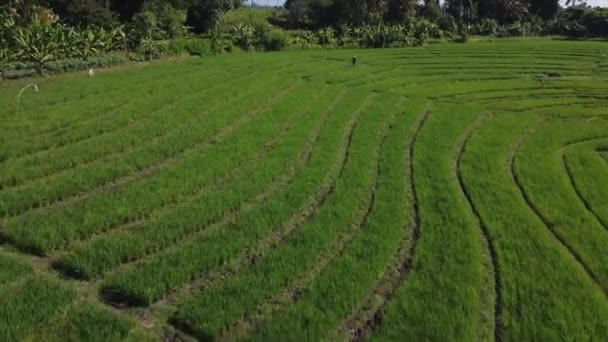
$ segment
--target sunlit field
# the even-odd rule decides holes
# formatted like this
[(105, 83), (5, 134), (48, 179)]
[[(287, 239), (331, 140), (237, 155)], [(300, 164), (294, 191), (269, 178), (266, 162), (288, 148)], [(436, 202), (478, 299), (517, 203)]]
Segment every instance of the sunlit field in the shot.
[[(0, 89), (0, 340), (63, 341), (70, 340), (179, 340), (338, 341), (342, 340), (413, 341), (431, 340), (498, 341), (606, 340), (608, 328), (608, 42), (507, 40), (461, 44), (433, 44), (425, 48), (256, 53), (167, 61), (103, 71), (9, 82)], [(30, 82), (39, 86), (26, 89), (17, 103), (18, 92)]]

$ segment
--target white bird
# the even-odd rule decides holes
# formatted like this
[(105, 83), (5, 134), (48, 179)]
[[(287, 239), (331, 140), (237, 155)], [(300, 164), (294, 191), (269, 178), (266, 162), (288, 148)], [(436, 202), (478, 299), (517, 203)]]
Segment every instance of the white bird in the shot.
[(91, 68), (88, 73), (90, 77), (93, 77), (95, 75), (94, 68)]
[(33, 84), (29, 84), (22, 88), (17, 97), (17, 112), (19, 112), (19, 108), (21, 97), (25, 90), (31, 87), (34, 93), (38, 93), (39, 91), (37, 84)]

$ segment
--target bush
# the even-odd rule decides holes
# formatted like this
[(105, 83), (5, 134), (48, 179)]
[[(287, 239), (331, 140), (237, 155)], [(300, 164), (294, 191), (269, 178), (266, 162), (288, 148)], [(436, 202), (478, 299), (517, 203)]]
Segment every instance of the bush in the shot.
[(3, 77), (6, 79), (16, 79), (35, 76), (37, 74), (37, 70), (32, 68), (32, 69), (11, 70), (5, 70), (3, 73)]
[(487, 18), (485, 18), (481, 20), (481, 21), (477, 26), (477, 34), (485, 36), (498, 36), (499, 30), (499, 25), (497, 21), (493, 19)]
[[(255, 45), (256, 39), (256, 29), (250, 25), (244, 24), (241, 23), (235, 26), (232, 26), (230, 32), (232, 43), (238, 46), (245, 50), (249, 50), (253, 46)], [(259, 26), (262, 27), (262, 25)]]
[[(46, 71), (55, 74), (72, 72), (91, 69), (89, 68), (107, 68), (127, 61), (126, 57), (118, 55), (103, 55), (101, 56), (91, 57), (84, 60), (77, 58), (71, 58), (53, 61), (46, 64)], [(8, 63), (4, 72), (4, 78), (9, 79), (15, 79), (33, 76), (37, 74), (36, 63), (12, 62), (14, 63)]]
[(591, 11), (587, 12), (584, 17), (584, 21), (587, 27), (587, 34), (591, 36), (598, 37), (608, 37), (608, 9), (604, 8), (600, 9), (598, 8)]
[(262, 38), (261, 44), (263, 45), (265, 51), (277, 51), (284, 50), (288, 46), (289, 42), (289, 37), (287, 33), (281, 30), (274, 29), (267, 32)]
[(461, 43), (465, 43), (469, 40), (470, 30), (469, 26), (464, 24), (462, 24), (458, 26), (457, 31), (457, 35), (455, 39), (456, 42)]
[(415, 46), (425, 45), (428, 41), (430, 37), (437, 38), (441, 37), (441, 33), (437, 25), (425, 19), (420, 20), (414, 20), (410, 22), (409, 33), (413, 38), (411, 41)]
[(556, 19), (551, 22), (551, 29), (552, 33), (559, 34), (574, 38), (589, 37), (606, 37), (608, 34), (608, 9), (597, 8), (593, 9), (573, 8), (568, 8), (560, 13)]
[(227, 11), (234, 8), (234, 2), (230, 0), (198, 0), (193, 2), (192, 6), (189, 7), (186, 19), (186, 24), (192, 28), (197, 33), (206, 33), (216, 28), (222, 14)]
[(318, 43), (323, 46), (334, 46), (336, 43), (335, 35), (335, 31), (331, 28), (323, 28), (317, 32), (317, 35)]
[(253, 8), (238, 8), (240, 9), (231, 10), (227, 12), (220, 18), (218, 26), (219, 29), (225, 32), (231, 31), (233, 27), (236, 27), (240, 25), (246, 25), (251, 27), (255, 27), (261, 25), (269, 25), (268, 19), (274, 17), (275, 11), (271, 9)]
[(170, 4), (162, 0), (153, 0), (145, 2), (140, 13), (145, 13), (144, 17), (148, 19), (153, 26), (152, 28), (158, 35), (157, 39), (176, 38), (186, 36), (187, 32), (185, 27), (186, 15), (185, 11), (176, 9)]
[(115, 55), (105, 55), (101, 56), (91, 57), (85, 60), (79, 59), (68, 59), (55, 61), (48, 64), (47, 69), (49, 72), (56, 73), (64, 73), (90, 69), (91, 68), (107, 68), (117, 64), (123, 63), (127, 61), (126, 57)]
[(155, 40), (151, 37), (147, 37), (142, 40), (139, 46), (139, 52), (144, 55), (145, 59), (149, 61), (156, 58), (160, 57), (164, 51), (164, 47), (159, 41)]
[(186, 54), (192, 56), (203, 56), (212, 54), (211, 44), (210, 40), (206, 39), (198, 38), (183, 38), (181, 39), (175, 39), (170, 41), (167, 47), (166, 52), (171, 55), (177, 56)]

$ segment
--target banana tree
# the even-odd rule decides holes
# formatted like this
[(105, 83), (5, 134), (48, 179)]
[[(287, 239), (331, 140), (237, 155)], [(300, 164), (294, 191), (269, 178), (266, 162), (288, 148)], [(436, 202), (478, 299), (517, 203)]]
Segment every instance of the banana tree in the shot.
[(211, 42), (211, 48), (213, 52), (214, 53), (218, 54), (224, 52), (225, 50), (228, 46), (225, 38), (221, 30), (220, 30), (216, 28), (211, 30), (208, 34), (208, 36)]
[(363, 32), (362, 28), (358, 27), (354, 27), (352, 30), (352, 36), (353, 36), (356, 43), (360, 46), (361, 46), (362, 42)]
[(127, 52), (127, 47), (128, 41), (126, 33), (124, 26), (120, 26), (116, 27), (109, 32), (109, 41), (108, 45), (110, 50), (117, 50)]
[(143, 52), (146, 59), (149, 61), (161, 55), (163, 50), (162, 46), (159, 41), (154, 40), (152, 36), (150, 35), (140, 41), (140, 48)]
[(243, 48), (248, 49), (254, 45), (255, 30), (253, 26), (241, 23), (235, 26), (232, 26), (231, 32), (233, 41), (239, 46)]
[(98, 39), (97, 32), (91, 29), (86, 29), (79, 32), (77, 36), (77, 56), (82, 59), (85, 60), (92, 56), (100, 52)]
[(22, 57), (32, 62), (36, 65), (37, 70), (40, 74), (44, 73), (45, 66), (47, 63), (56, 59), (60, 47), (59, 34), (54, 26), (32, 25), (26, 29), (22, 28), (17, 28), (14, 33), (14, 39), (17, 45), (20, 57)]
[(340, 24), (338, 28), (339, 42), (340, 45), (345, 45), (351, 43), (353, 30), (351, 25), (347, 24)]
[(318, 31), (319, 44), (323, 45), (329, 45), (333, 44), (334, 36), (335, 36), (334, 31), (333, 29), (328, 27), (329, 28), (324, 28)]

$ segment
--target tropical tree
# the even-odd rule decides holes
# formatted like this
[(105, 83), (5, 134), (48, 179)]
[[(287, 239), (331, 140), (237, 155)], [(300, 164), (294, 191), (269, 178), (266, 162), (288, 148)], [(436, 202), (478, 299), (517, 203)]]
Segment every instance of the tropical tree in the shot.
[(217, 25), (222, 14), (227, 11), (234, 8), (234, 0), (196, 0), (196, 2), (189, 8), (187, 13), (186, 24), (192, 28), (195, 33), (206, 33), (215, 28)]
[(45, 65), (56, 58), (61, 45), (60, 34), (56, 26), (34, 25), (27, 28), (16, 28), (14, 38), (17, 44), (19, 56), (34, 63), (39, 73), (44, 73)]
[(155, 40), (152, 36), (148, 36), (143, 39), (140, 43), (140, 48), (143, 53), (145, 58), (149, 61), (161, 55), (163, 51), (163, 48), (159, 41)]
[(388, 0), (387, 5), (386, 17), (387, 21), (392, 22), (401, 23), (407, 18), (412, 18), (416, 16), (418, 8), (418, 0)]
[(524, 21), (530, 17), (530, 14), (528, 8), (528, 4), (520, 0), (500, 0), (500, 13), (502, 13), (501, 19), (503, 22), (507, 22), (511, 23)]
[(499, 12), (502, 10), (501, 5), (501, 0), (477, 0), (477, 12), (479, 17), (483, 18), (500, 19), (503, 15)]
[(114, 25), (116, 21), (115, 15), (111, 10), (109, 1), (103, 0), (48, 0), (48, 4), (53, 11), (58, 14), (62, 22), (77, 26), (97, 26), (110, 27)]
[(329, 27), (319, 30), (317, 34), (319, 41), (320, 44), (325, 46), (328, 45), (332, 45), (334, 44), (335, 32), (332, 28)]
[(250, 25), (240, 23), (239, 25), (233, 26), (231, 32), (234, 43), (242, 48), (247, 49), (251, 48), (254, 44), (255, 36), (255, 28)]
[(559, 0), (530, 0), (530, 12), (536, 15), (545, 20), (554, 18), (557, 14), (559, 9)]
[(295, 27), (299, 27), (305, 25), (308, 21), (311, 13), (310, 0), (286, 0), (284, 7), (288, 10), (288, 19), (291, 24)]
[(445, 4), (449, 13), (460, 22), (470, 22), (476, 19), (477, 15), (477, 9), (473, 0), (446, 0)]
[(440, 21), (439, 20), (442, 15), (440, 5), (438, 0), (424, 0), (423, 7), (422, 5), (421, 12), (422, 16), (434, 22)]

